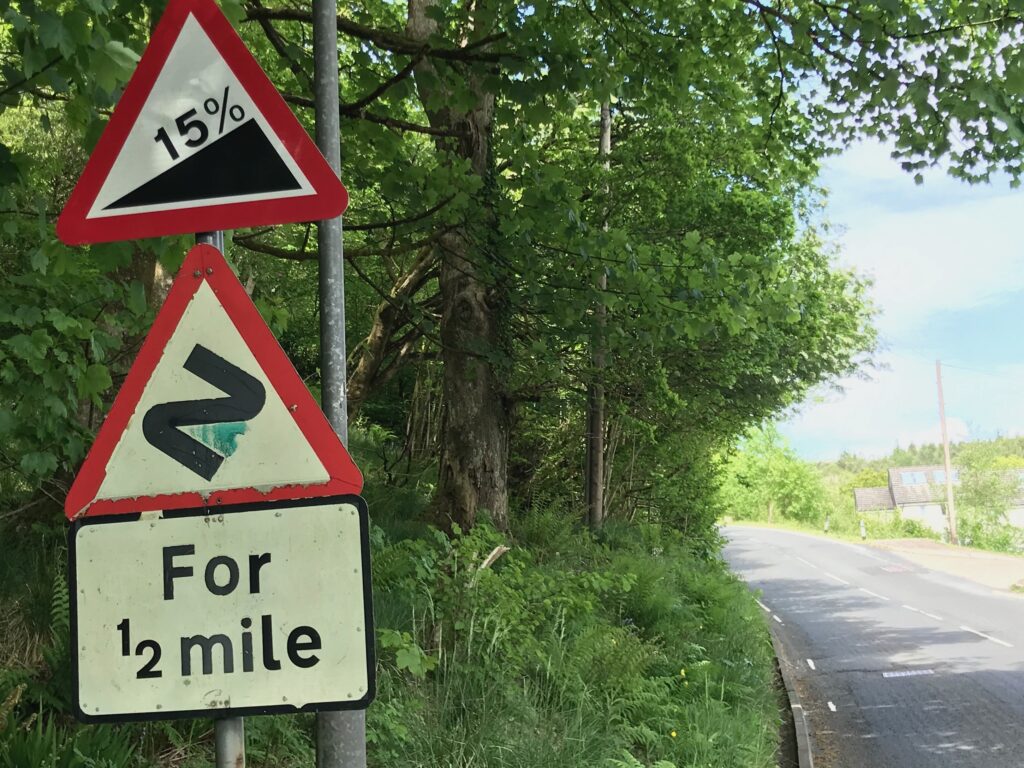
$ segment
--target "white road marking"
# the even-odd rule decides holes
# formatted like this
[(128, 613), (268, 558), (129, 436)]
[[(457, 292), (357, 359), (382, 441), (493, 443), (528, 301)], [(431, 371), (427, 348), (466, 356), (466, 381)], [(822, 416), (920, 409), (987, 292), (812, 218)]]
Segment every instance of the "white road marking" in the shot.
[(832, 701), (828, 701), (827, 705), (828, 705), (829, 710), (832, 712), (836, 712), (837, 710), (836, 706)]
[(932, 675), (934, 674), (934, 670), (930, 669), (918, 669), (916, 670), (900, 670), (884, 672), (882, 674), (883, 678), (895, 678), (919, 676)]
[(815, 565), (809, 561), (801, 557), (797, 556), (796, 559), (815, 570), (819, 570), (818, 566)]
[(934, 620), (941, 621), (943, 620), (942, 617), (932, 613), (927, 612), (909, 605), (903, 604), (902, 607), (908, 610), (921, 614)]
[(781, 624), (782, 624), (782, 620), (777, 615), (773, 614), (772, 617), (775, 621)]
[(981, 632), (961, 624), (960, 629), (984, 638), (1006, 647), (1014, 647), (1011, 643), (999, 639), (987, 634)]
[(826, 576), (835, 580), (836, 581), (845, 585), (849, 585), (849, 582), (829, 572), (824, 572)]
[(808, 658), (806, 661), (811, 670), (816, 670), (816, 668), (815, 664), (813, 660)]
[(757, 604), (766, 612), (770, 612), (770, 609), (762, 602), (760, 600), (756, 600)]
[(859, 588), (859, 590), (865, 593), (889, 602), (890, 598), (879, 594), (865, 588)]
[(886, 558), (881, 557), (877, 555), (867, 551), (863, 547), (859, 547), (853, 544), (854, 551), (861, 555), (869, 558), (873, 560), (883, 562), (887, 562)]

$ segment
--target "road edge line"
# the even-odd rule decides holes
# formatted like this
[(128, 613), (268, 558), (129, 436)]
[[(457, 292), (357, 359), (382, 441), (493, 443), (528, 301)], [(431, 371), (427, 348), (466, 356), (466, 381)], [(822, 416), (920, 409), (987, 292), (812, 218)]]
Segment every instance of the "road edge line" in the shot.
[(765, 622), (768, 629), (774, 652), (778, 662), (778, 666), (792, 713), (797, 745), (797, 759), (799, 768), (813, 768), (814, 764), (809, 730), (805, 711), (800, 701), (792, 675), (793, 665), (784, 651), (782, 640), (777, 634), (773, 625), (769, 622)]

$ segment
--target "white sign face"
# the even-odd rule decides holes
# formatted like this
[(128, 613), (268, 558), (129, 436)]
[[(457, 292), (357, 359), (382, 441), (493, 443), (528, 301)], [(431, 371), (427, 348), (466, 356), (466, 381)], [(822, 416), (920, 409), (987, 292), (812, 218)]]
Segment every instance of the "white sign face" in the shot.
[(349, 496), (223, 511), (150, 513), (138, 516), (87, 518), (73, 528), (70, 569), (77, 711), (81, 720), (97, 721), (207, 716), (212, 713), (251, 714), (366, 707), (373, 696), (373, 653), (366, 507), (358, 497)]
[[(195, 17), (189, 15), (120, 152), (89, 211), (88, 218), (95, 218), (311, 195), (315, 190)], [(197, 188), (196, 179), (203, 179), (202, 187)]]
[(138, 404), (106, 466), (106, 473), (96, 499), (122, 499), (194, 491), (207, 496), (219, 490), (243, 487), (270, 488), (287, 485), (309, 485), (327, 482), (331, 477), (209, 285), (204, 281), (195, 293), (143, 391)]

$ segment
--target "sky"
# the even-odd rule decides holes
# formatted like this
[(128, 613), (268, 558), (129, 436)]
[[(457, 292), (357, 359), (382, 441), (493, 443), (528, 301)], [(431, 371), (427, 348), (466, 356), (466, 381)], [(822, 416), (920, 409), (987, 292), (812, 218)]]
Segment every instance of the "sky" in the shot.
[(840, 262), (875, 281), (869, 293), (880, 313), (875, 322), (881, 336), (876, 368), (835, 383), (840, 389), (818, 389), (780, 427), (800, 456), (810, 460), (835, 459), (844, 451), (880, 458), (898, 446), (940, 441), (934, 361), (941, 359), (950, 440), (981, 439), (1024, 432), (1024, 190), (1011, 190), (1004, 179), (985, 186), (970, 186), (933, 169), (920, 186), (891, 159), (884, 145), (863, 142), (832, 159), (822, 172), (821, 183), (830, 191), (826, 217), (837, 230), (832, 235), (841, 248)]

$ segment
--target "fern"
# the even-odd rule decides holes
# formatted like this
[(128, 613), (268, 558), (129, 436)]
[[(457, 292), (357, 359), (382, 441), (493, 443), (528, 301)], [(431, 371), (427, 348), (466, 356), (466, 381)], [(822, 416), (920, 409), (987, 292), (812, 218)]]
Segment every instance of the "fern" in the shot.
[(66, 635), (70, 630), (70, 596), (67, 581), (67, 562), (62, 562), (54, 574), (51, 586), (51, 609), (50, 613), (51, 631), (54, 635)]

